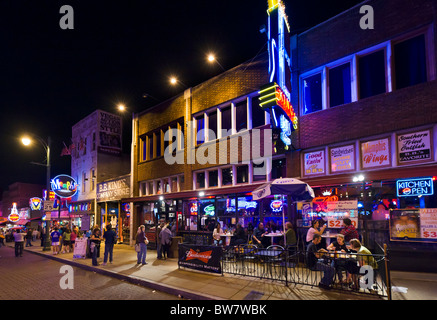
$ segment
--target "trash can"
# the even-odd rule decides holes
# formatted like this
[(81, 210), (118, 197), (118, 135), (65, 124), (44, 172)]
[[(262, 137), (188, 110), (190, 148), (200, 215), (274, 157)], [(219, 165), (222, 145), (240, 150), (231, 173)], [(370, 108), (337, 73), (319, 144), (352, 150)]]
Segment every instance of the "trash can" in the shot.
[(170, 247), (169, 257), (172, 258), (178, 258), (178, 244), (183, 242), (183, 241), (182, 237), (178, 236), (176, 236), (172, 238), (171, 246)]

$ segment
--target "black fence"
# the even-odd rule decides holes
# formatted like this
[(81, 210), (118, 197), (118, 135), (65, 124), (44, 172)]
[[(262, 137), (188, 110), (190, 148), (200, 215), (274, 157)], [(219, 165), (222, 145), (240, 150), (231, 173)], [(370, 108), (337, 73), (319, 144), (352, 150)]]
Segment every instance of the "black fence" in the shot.
[(259, 248), (254, 245), (242, 245), (224, 248), (222, 259), (222, 273), (265, 279), (282, 282), (286, 285), (292, 284), (297, 285), (318, 286), (322, 281), (322, 285), (329, 285), (330, 289), (352, 293), (364, 294), (391, 299), (391, 289), (387, 249), (378, 247), (383, 251), (379, 254), (365, 255), (350, 253), (329, 252), (318, 258), (315, 265), (311, 265), (307, 259), (307, 252), (297, 247), (284, 248), (275, 244), (267, 248)]

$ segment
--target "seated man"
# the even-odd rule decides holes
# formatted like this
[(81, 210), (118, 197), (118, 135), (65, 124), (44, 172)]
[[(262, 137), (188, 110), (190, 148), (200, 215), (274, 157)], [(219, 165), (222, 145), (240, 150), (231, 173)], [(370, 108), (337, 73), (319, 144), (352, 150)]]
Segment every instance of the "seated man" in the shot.
[(319, 284), (319, 287), (329, 290), (334, 278), (335, 272), (335, 268), (328, 264), (323, 261), (322, 257), (324, 253), (327, 253), (327, 250), (323, 249), (318, 249), (317, 246), (321, 241), (321, 236), (317, 234), (314, 234), (313, 239), (309, 244), (307, 248), (306, 259), (307, 257), (307, 265), (310, 270), (319, 271), (323, 271), (324, 275)]

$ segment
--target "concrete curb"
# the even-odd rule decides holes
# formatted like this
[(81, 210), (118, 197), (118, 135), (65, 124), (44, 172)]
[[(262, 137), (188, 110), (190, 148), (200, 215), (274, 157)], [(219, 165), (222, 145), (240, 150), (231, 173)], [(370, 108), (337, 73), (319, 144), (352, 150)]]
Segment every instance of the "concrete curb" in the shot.
[(182, 289), (158, 283), (153, 281), (133, 276), (129, 276), (125, 275), (115, 272), (82, 264), (77, 262), (46, 254), (42, 252), (38, 252), (30, 250), (24, 249), (25, 251), (34, 254), (59, 262), (60, 262), (79, 268), (106, 276), (110, 277), (133, 284), (145, 287), (151, 289), (156, 290), (173, 295), (182, 297), (182, 298), (190, 300), (223, 300), (223, 299), (206, 294), (202, 294), (185, 289)]

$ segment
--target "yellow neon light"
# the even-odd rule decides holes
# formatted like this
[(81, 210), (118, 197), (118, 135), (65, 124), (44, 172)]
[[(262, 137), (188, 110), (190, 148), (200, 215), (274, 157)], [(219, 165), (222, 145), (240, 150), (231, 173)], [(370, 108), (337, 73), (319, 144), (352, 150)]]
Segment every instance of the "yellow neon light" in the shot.
[(273, 99), (269, 100), (259, 104), (261, 105), (259, 106), (262, 106), (271, 102), (275, 101), (276, 103), (277, 98), (276, 97)]
[(268, 0), (268, 11), (266, 12), (270, 12), (272, 11), (279, 6), (279, 0)]
[(259, 94), (263, 94), (262, 93), (277, 87), (277, 84), (276, 83), (270, 87), (264, 89), (258, 92)]
[(263, 100), (268, 97), (274, 95), (276, 96), (276, 91), (269, 94), (265, 95), (263, 95), (263, 96), (259, 98), (259, 100)]

